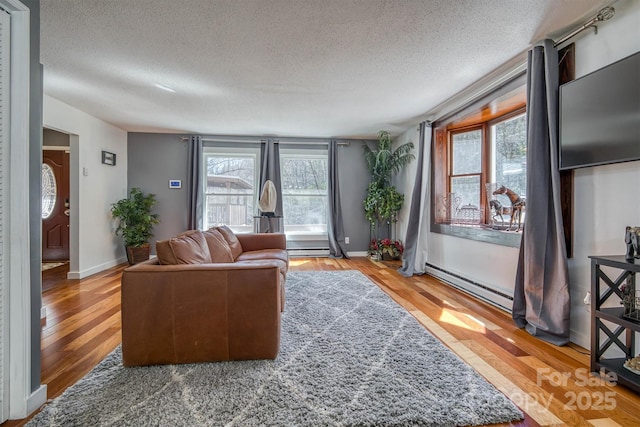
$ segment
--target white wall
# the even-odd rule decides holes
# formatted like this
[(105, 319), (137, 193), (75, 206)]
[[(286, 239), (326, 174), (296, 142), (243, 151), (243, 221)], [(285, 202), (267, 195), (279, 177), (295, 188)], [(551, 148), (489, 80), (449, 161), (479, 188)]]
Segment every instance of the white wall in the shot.
[[(571, 341), (589, 349), (590, 320), (588, 308), (582, 302), (590, 286), (590, 269), (588, 255), (624, 254), (624, 227), (628, 225), (640, 225), (640, 161), (575, 170), (574, 197), (574, 256), (569, 262), (572, 303), (571, 322)], [(435, 233), (428, 233), (428, 263), (434, 265), (508, 295), (513, 295), (519, 249), (502, 246)], [(576, 78), (589, 73), (640, 50), (640, 1), (622, 0), (615, 4), (616, 14), (613, 20), (600, 24), (597, 36), (590, 30), (585, 31), (575, 42), (576, 46)], [(404, 240), (406, 231), (406, 216), (409, 207), (416, 165), (412, 163), (395, 179), (398, 190), (405, 193), (405, 204), (398, 223), (398, 236)], [(417, 141), (417, 132), (413, 127), (397, 138), (395, 142)]]
[(396, 235), (394, 237), (399, 239), (404, 243), (406, 240), (406, 232), (408, 225), (408, 216), (411, 203), (413, 188), (418, 164), (417, 159), (418, 156), (417, 151), (419, 139), (419, 135), (418, 126), (416, 125), (405, 132), (405, 133), (394, 139), (393, 145), (394, 149), (403, 144), (410, 142), (414, 143), (414, 148), (413, 153), (416, 159), (410, 163), (394, 177), (394, 184), (397, 188), (399, 192), (404, 193), (404, 201), (403, 206), (398, 216), (398, 222), (396, 223), (395, 230)]
[[(45, 95), (43, 109), (43, 122), (45, 127), (70, 134), (71, 152), (71, 259), (69, 278), (77, 279), (85, 277), (125, 261), (124, 249), (120, 238), (114, 237), (110, 208), (111, 204), (127, 195), (127, 132), (109, 124), (57, 100)], [(116, 166), (109, 166), (101, 163), (101, 154), (103, 150), (116, 153)]]
[[(590, 324), (589, 311), (582, 301), (590, 287), (590, 268), (589, 255), (602, 255), (625, 254), (624, 229), (627, 225), (640, 225), (640, 161), (630, 162), (575, 170), (574, 181), (574, 256), (569, 261), (569, 267), (572, 303), (571, 322), (572, 335), (570, 340), (589, 349)], [(576, 77), (580, 77), (630, 55), (640, 50), (640, 1), (620, 1), (615, 4), (616, 14), (612, 20), (601, 24), (597, 35), (589, 32), (575, 42), (576, 48)]]

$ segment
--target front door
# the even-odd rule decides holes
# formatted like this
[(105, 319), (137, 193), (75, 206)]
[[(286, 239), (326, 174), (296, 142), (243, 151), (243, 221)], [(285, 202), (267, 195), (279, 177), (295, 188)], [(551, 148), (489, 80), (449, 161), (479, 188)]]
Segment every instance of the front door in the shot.
[(57, 150), (43, 150), (42, 179), (42, 261), (64, 261), (69, 260), (69, 170), (69, 152)]

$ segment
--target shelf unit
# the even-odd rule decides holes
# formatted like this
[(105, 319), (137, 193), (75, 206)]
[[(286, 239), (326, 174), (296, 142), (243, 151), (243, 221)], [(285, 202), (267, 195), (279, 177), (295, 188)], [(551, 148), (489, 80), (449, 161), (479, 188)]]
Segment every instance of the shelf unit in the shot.
[[(636, 339), (635, 333), (640, 332), (640, 323), (627, 319), (623, 317), (623, 307), (602, 307), (602, 305), (615, 295), (618, 303), (622, 298), (621, 286), (625, 282), (635, 290), (635, 275), (640, 272), (640, 260), (636, 263), (627, 261), (624, 255), (614, 255), (612, 256), (590, 256), (591, 262), (591, 307), (591, 359), (590, 368), (592, 372), (598, 372), (602, 369), (616, 374), (618, 383), (640, 393), (640, 376), (624, 368), (623, 364), (626, 360), (635, 356), (634, 351)], [(624, 352), (625, 357), (615, 358), (604, 358), (604, 353), (613, 346)], [(611, 278), (600, 268), (604, 266), (614, 268), (621, 271), (615, 280)], [(611, 330), (603, 321), (609, 322), (615, 325), (615, 330)], [(601, 331), (606, 335), (606, 339), (601, 341)], [(624, 334), (624, 342), (619, 338)]]

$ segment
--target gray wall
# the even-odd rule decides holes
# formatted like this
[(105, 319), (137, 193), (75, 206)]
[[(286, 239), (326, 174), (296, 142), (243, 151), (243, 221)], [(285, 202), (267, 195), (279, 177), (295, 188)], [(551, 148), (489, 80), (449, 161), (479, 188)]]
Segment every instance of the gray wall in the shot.
[(365, 217), (363, 202), (366, 195), (366, 190), (370, 180), (370, 176), (367, 170), (363, 152), (364, 141), (356, 140), (351, 140), (349, 146), (338, 146), (338, 171), (340, 187), (341, 205), (343, 213), (343, 223), (346, 237), (350, 237), (350, 244), (342, 247), (348, 252), (356, 252), (367, 251), (370, 237), (370, 226)]
[(69, 135), (61, 132), (50, 129), (43, 129), (43, 147), (49, 146), (64, 147), (70, 147), (70, 139)]
[[(187, 174), (188, 168), (188, 149), (187, 142), (181, 142), (181, 135), (170, 134), (128, 133), (128, 187), (140, 187), (143, 191), (154, 193), (159, 201), (156, 211), (160, 216), (161, 223), (156, 226), (153, 241), (165, 239), (185, 230), (187, 226), (188, 210)], [(338, 153), (339, 159), (338, 164), (345, 233), (350, 239), (350, 244), (344, 247), (348, 252), (367, 251), (369, 238), (369, 226), (364, 216), (363, 203), (369, 178), (363, 155), (362, 141), (351, 140), (349, 146), (341, 146)], [(168, 188), (168, 179), (182, 179), (183, 188), (178, 190)]]
[(29, 154), (29, 216), (30, 240), (31, 310), (31, 391), (36, 391), (40, 386), (41, 377), (40, 340), (40, 314), (42, 302), (41, 265), (41, 175), (42, 151), (42, 107), (43, 103), (42, 76), (42, 67), (40, 63), (40, 0), (21, 0), (23, 4), (30, 9), (30, 69)]
[[(128, 133), (128, 169), (127, 180), (129, 188), (137, 187), (146, 193), (155, 193), (158, 202), (154, 212), (160, 215), (160, 223), (154, 227), (154, 236), (150, 241), (164, 240), (186, 230), (188, 222), (188, 191), (187, 187), (188, 165), (188, 143), (181, 140), (181, 135), (171, 134), (137, 133)], [(167, 182), (171, 179), (182, 179), (182, 189), (170, 189)], [(155, 247), (151, 249), (155, 252)]]

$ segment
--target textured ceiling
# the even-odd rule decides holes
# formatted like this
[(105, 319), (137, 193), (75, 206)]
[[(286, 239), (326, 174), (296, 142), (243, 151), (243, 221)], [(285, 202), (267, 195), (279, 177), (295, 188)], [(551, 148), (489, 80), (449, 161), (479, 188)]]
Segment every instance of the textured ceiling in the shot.
[[(185, 0), (47, 0), (41, 2), (41, 58), (45, 68), (44, 91), (50, 96), (128, 131), (218, 134), (335, 137), (373, 136), (382, 128), (399, 134), (423, 114), (545, 37), (563, 34), (611, 1), (596, 0)], [(160, 84), (176, 91), (171, 92), (155, 87)]]

